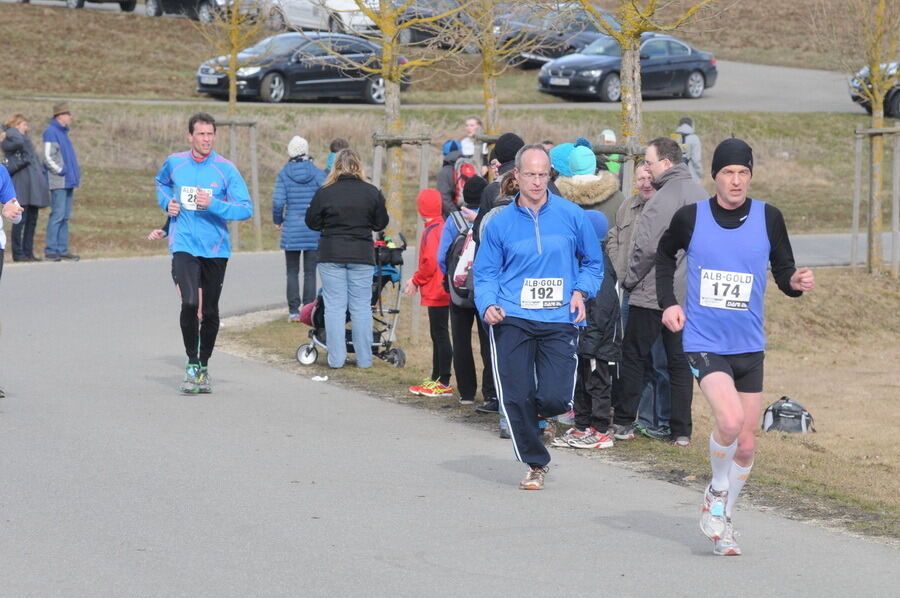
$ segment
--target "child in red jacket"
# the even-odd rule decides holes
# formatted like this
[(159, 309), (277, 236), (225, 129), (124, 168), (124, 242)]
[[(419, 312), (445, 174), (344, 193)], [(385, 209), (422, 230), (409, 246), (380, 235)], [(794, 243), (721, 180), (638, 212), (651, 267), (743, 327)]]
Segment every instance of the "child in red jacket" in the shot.
[(442, 215), (442, 202), (440, 193), (435, 189), (423, 189), (417, 197), (418, 211), (425, 221), (425, 227), (419, 243), (418, 269), (406, 285), (404, 291), (406, 295), (413, 295), (421, 289), (421, 305), (427, 306), (431, 338), (433, 346), (432, 376), (419, 385), (408, 387), (411, 393), (423, 396), (443, 396), (452, 394), (452, 389), (449, 384), (451, 370), (452, 350), (448, 327), (450, 295), (444, 287), (442, 272), (439, 267), (437, 253), (444, 222)]

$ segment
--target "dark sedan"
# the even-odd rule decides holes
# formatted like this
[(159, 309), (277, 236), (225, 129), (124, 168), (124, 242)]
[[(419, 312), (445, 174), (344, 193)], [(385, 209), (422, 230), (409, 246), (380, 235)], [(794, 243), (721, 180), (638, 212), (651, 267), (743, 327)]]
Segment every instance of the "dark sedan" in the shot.
[[(276, 103), (293, 98), (324, 98), (357, 97), (374, 104), (383, 104), (385, 100), (385, 85), (383, 77), (362, 71), (358, 65), (367, 64), (376, 65), (381, 49), (364, 39), (345, 34), (321, 32), (287, 33), (272, 36), (241, 52), (239, 61), (243, 66), (237, 70), (237, 95), (242, 98), (258, 98), (266, 102)], [(228, 93), (228, 76), (217, 69), (216, 64), (225, 64), (225, 56), (202, 63), (197, 72), (197, 91), (214, 96), (226, 97)], [(402, 64), (407, 60), (401, 57), (397, 60)], [(409, 86), (405, 83), (401, 89)]]
[[(716, 60), (712, 54), (698, 50), (682, 41), (670, 36), (652, 33), (643, 35), (640, 50), (642, 95), (651, 96), (669, 95), (700, 99), (706, 89), (714, 86), (717, 78)], [(560, 58), (545, 65), (539, 73), (539, 91), (552, 95), (597, 98), (602, 101), (615, 102), (621, 100), (621, 51), (619, 45), (614, 39), (605, 36), (598, 39), (581, 52)]]

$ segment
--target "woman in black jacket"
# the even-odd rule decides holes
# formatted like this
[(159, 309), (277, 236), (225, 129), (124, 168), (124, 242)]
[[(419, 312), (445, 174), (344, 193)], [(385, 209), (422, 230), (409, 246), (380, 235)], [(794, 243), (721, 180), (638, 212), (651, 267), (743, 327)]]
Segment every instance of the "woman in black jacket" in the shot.
[(12, 226), (12, 249), (14, 261), (41, 261), (33, 255), (33, 244), (39, 209), (49, 205), (49, 190), (47, 178), (44, 168), (27, 133), (29, 126), (28, 120), (21, 114), (14, 114), (6, 124), (5, 136), (0, 146), (6, 156), (17, 154), (28, 162), (28, 165), (12, 175), (12, 179), (19, 203), (24, 209), (22, 220)]
[(380, 190), (366, 181), (359, 153), (350, 149), (344, 149), (337, 154), (328, 177), (316, 193), (306, 213), (305, 222), (309, 228), (320, 231), (318, 272), (322, 282), (325, 311), (326, 341), (329, 367), (342, 368), (346, 359), (345, 325), (348, 308), (352, 323), (352, 339), (358, 367), (367, 368), (372, 366), (372, 320), (371, 303), (374, 257), (372, 233), (384, 229), (389, 221), (384, 198)]

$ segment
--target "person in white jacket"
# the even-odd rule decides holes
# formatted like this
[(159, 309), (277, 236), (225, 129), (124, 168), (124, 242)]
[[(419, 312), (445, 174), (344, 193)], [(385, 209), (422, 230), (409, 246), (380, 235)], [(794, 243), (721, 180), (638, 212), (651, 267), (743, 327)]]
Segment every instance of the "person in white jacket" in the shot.
[(694, 126), (693, 118), (685, 116), (680, 119), (678, 126), (673, 137), (682, 147), (685, 161), (694, 181), (700, 182), (703, 176), (702, 171), (702, 153), (701, 142), (693, 127)]

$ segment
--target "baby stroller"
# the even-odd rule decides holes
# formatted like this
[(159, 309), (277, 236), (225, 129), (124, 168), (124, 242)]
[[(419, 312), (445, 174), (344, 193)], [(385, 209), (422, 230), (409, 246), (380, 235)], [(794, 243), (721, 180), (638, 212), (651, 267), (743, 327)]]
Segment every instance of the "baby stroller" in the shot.
[[(404, 367), (406, 360), (405, 352), (401, 348), (393, 346), (400, 310), (402, 270), (403, 260), (402, 255), (407, 246), (405, 236), (399, 234), (402, 245), (397, 246), (381, 233), (374, 245), (375, 257), (372, 286), (373, 336), (372, 355), (397, 367)], [(311, 365), (317, 361), (319, 349), (327, 350), (324, 314), (324, 299), (320, 291), (314, 302), (303, 306), (300, 313), (301, 321), (312, 327), (309, 333), (310, 342), (302, 344), (297, 348), (296, 357), (301, 365)], [(351, 330), (345, 329), (347, 353), (354, 353)], [(385, 297), (385, 290), (390, 283), (392, 296)]]

